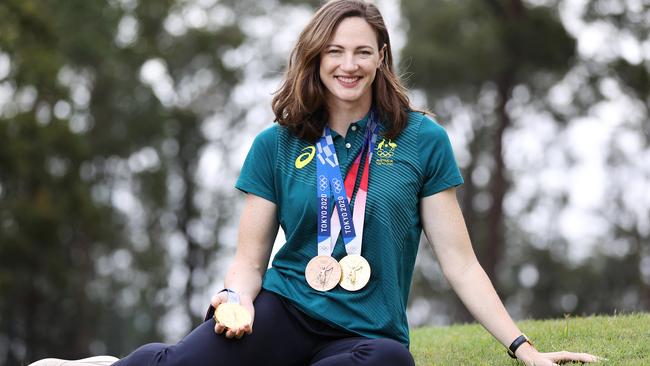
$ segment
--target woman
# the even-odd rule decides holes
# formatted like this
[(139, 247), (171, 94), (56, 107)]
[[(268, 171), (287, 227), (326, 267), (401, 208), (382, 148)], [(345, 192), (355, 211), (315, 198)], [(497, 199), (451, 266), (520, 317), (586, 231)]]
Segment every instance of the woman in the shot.
[[(237, 252), (225, 278), (225, 290), (214, 296), (207, 320), (176, 345), (148, 344), (113, 365), (119, 366), (168, 365), (414, 365), (408, 349), (409, 339), (406, 315), (406, 304), (421, 230), (425, 232), (451, 285), (478, 321), (526, 365), (552, 365), (564, 361), (596, 362), (596, 356), (573, 353), (538, 353), (512, 321), (474, 255), (456, 196), (455, 187), (463, 183), (445, 131), (427, 116), (411, 108), (404, 88), (394, 73), (390, 40), (382, 18), (375, 6), (358, 0), (336, 0), (324, 4), (301, 34), (291, 56), (285, 81), (272, 102), (277, 124), (256, 137), (235, 187), (247, 193), (241, 218)], [(280, 224), (288, 239), (267, 271), (272, 244)], [(106, 365), (115, 360), (104, 356), (68, 363), (64, 365)], [(223, 304), (231, 304), (243, 322), (228, 326)], [(62, 361), (44, 360), (33, 365), (61, 365)], [(212, 319), (213, 308), (217, 309), (218, 322)]]

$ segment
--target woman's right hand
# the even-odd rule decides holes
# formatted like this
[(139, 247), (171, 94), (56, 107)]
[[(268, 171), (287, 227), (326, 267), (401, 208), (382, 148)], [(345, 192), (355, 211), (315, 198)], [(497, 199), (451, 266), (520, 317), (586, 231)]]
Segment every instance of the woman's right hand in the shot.
[[(240, 305), (244, 307), (251, 315), (251, 323), (236, 329), (230, 329), (216, 321), (215, 330), (216, 334), (222, 334), (225, 332), (225, 338), (234, 338), (239, 339), (243, 337), (244, 335), (252, 333), (252, 325), (254, 321), (254, 308), (252, 299), (248, 296), (244, 295), (239, 295)], [(228, 301), (228, 293), (224, 291), (212, 297), (211, 302), (212, 305), (216, 310), (219, 305)]]

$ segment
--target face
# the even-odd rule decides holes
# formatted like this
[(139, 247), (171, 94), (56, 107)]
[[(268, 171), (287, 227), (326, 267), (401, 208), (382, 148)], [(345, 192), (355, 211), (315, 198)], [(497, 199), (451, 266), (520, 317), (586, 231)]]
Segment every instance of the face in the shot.
[(361, 104), (365, 107), (365, 103), (369, 107), (372, 100), (372, 86), (377, 70), (384, 58), (384, 49), (378, 50), (376, 34), (373, 29), (362, 17), (350, 17), (341, 21), (336, 29), (332, 38), (327, 44), (320, 57), (320, 68), (319, 72), (320, 78), (327, 90), (328, 105), (333, 106), (343, 103), (348, 105)]

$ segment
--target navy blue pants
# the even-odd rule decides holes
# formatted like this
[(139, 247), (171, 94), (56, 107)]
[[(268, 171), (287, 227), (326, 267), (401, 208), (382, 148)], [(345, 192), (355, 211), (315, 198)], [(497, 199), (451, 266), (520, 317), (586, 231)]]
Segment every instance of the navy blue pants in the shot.
[(307, 316), (276, 294), (262, 290), (254, 302), (255, 314), (253, 333), (240, 339), (228, 339), (214, 332), (215, 321), (211, 319), (205, 321), (176, 345), (170, 345), (155, 343), (144, 345), (126, 357), (117, 362), (112, 366), (255, 366), (259, 365), (272, 366), (414, 366), (414, 360), (406, 347), (397, 341), (386, 339), (370, 339), (337, 329)]

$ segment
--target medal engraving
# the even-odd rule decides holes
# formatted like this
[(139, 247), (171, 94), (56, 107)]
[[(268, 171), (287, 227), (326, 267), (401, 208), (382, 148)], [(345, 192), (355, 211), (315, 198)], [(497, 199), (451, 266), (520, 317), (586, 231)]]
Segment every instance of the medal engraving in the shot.
[(328, 291), (334, 288), (339, 283), (341, 276), (341, 269), (339, 264), (335, 259), (330, 256), (322, 256), (317, 256), (311, 259), (305, 270), (305, 277), (309, 285), (314, 289), (320, 291)]
[(362, 268), (360, 265), (356, 264), (355, 266), (351, 268), (349, 273), (347, 275), (348, 280), (354, 285), (356, 285), (357, 281), (357, 272), (361, 270)]
[(359, 255), (349, 255), (340, 260), (340, 266), (342, 271), (342, 275), (340, 285), (345, 289), (349, 291), (357, 291), (364, 287), (368, 282), (370, 278), (371, 272), (370, 266), (366, 259)]

